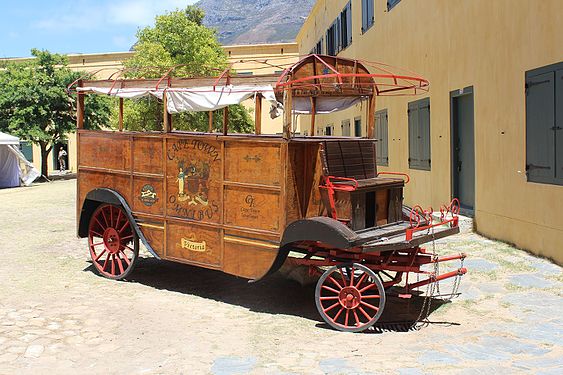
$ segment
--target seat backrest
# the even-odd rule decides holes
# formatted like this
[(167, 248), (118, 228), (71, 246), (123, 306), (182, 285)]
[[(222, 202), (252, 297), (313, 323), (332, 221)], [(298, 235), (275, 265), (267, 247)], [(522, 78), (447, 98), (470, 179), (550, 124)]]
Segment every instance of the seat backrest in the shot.
[(335, 140), (327, 140), (323, 141), (321, 151), (323, 166), (323, 172), (325, 176), (331, 176), (353, 178), (358, 180), (365, 179), (374, 178), (377, 174), (375, 158), (375, 140), (371, 139), (339, 139)]

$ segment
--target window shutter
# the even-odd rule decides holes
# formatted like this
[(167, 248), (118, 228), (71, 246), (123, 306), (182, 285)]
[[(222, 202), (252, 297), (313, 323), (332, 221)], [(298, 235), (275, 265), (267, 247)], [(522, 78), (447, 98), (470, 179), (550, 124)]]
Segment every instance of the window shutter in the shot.
[(431, 166), (430, 143), (430, 106), (429, 99), (426, 99), (419, 102), (419, 122), (418, 126), (419, 138), (419, 152), (420, 166), (421, 168), (430, 170)]
[(555, 159), (556, 171), (555, 176), (558, 181), (558, 183), (563, 184), (563, 69), (561, 69), (556, 71), (556, 84), (555, 82), (556, 90), (556, 109), (555, 113), (556, 118), (555, 125), (556, 128), (554, 132), (555, 139), (556, 143), (555, 148), (556, 157)]
[(336, 53), (335, 54), (341, 51), (342, 50), (342, 46), (341, 35), (342, 34), (341, 29), (341, 16), (339, 15), (336, 20), (334, 24), (335, 30), (336, 49)]
[(526, 168), (529, 181), (540, 182), (546, 182), (553, 179), (555, 175), (554, 166), (555, 157), (554, 153), (555, 133), (552, 129), (555, 125), (554, 91), (554, 71), (527, 78), (526, 84)]
[(408, 116), (409, 138), (409, 167), (419, 167), (419, 138), (418, 140), (419, 133), (418, 131), (419, 127), (418, 121), (419, 119), (418, 111), (419, 112), (418, 102), (409, 103), (408, 108)]
[(388, 136), (388, 114), (386, 109), (382, 114), (382, 139), (382, 151), (383, 164), (387, 166), (389, 162), (389, 158), (388, 141), (389, 137)]
[(347, 36), (347, 45), (350, 45), (352, 42), (352, 16), (351, 1), (347, 4), (347, 8), (346, 14), (347, 18), (346, 22), (347, 30), (346, 32)]
[(367, 18), (366, 21), (367, 27), (370, 27), (374, 22), (374, 0), (367, 0), (367, 10), (366, 14)]
[(381, 112), (376, 112), (375, 117), (375, 128), (376, 134), (375, 134), (377, 142), (376, 143), (376, 161), (379, 166), (383, 163), (382, 134), (381, 135), (382, 125)]

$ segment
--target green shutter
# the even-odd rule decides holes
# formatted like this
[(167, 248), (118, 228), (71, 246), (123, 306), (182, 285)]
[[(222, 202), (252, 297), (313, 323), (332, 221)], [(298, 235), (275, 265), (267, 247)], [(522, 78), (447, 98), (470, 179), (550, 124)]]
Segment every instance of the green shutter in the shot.
[(417, 168), (420, 166), (419, 153), (419, 134), (418, 130), (419, 126), (418, 104), (417, 102), (413, 102), (408, 104), (408, 111), (409, 149), (409, 168)]
[(422, 169), (430, 170), (431, 166), (430, 133), (430, 106), (429, 99), (427, 98), (419, 101), (419, 158), (420, 162), (419, 166)]
[(538, 182), (548, 182), (552, 181), (555, 175), (554, 165), (555, 157), (554, 152), (555, 138), (555, 133), (552, 128), (555, 126), (554, 89), (554, 72), (549, 72), (528, 78), (526, 82), (526, 168), (529, 181)]
[(556, 169), (555, 174), (556, 182), (559, 184), (563, 184), (563, 69), (561, 69), (556, 71), (556, 91), (555, 95), (556, 99), (555, 118), (556, 118), (554, 135), (556, 143), (555, 146), (555, 155), (556, 153), (555, 163)]

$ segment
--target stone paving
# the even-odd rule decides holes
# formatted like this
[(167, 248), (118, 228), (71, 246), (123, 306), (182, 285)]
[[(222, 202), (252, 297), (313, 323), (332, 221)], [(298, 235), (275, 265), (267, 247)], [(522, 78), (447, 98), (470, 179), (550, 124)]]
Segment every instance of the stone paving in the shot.
[[(436, 373), (563, 374), (563, 273), (560, 267), (502, 243), (488, 240), (474, 234), (463, 234), (436, 242), (436, 251), (442, 254), (464, 251), (470, 255), (464, 264), (469, 270), (460, 287), (461, 296), (450, 303), (434, 302), (428, 324), (417, 329), (394, 323), (419, 314), (421, 298), (406, 300), (390, 299), (381, 326), (364, 334), (342, 333), (329, 329), (318, 316), (313, 299), (314, 289), (277, 276), (255, 284), (214, 271), (159, 261), (145, 255), (129, 282), (116, 282), (96, 276), (90, 264), (85, 240), (75, 238), (75, 181), (70, 180), (0, 191), (0, 374), (314, 374), (432, 374)], [(453, 287), (450, 281), (441, 284), (442, 294)]]

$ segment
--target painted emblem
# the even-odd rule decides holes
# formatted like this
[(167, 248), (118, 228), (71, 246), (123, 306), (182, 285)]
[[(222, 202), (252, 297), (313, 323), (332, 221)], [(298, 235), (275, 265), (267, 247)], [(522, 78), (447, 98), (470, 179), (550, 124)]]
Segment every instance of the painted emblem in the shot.
[(141, 189), (139, 199), (143, 204), (147, 206), (151, 206), (158, 201), (157, 195), (155, 190), (153, 186), (149, 184), (145, 184)]
[(243, 158), (248, 162), (253, 161), (257, 162), (261, 161), (261, 159), (260, 155), (255, 155), (253, 156), (247, 155)]
[(183, 160), (178, 162), (178, 168), (179, 172), (177, 176), (178, 188), (178, 195), (177, 200), (180, 202), (188, 201), (188, 205), (195, 205), (199, 204), (206, 206), (209, 204), (208, 199), (208, 183), (210, 167), (208, 162), (204, 161), (199, 161), (193, 160), (187, 163)]
[(191, 234), (188, 238), (181, 238), (181, 244), (180, 244), (183, 249), (186, 249), (192, 251), (201, 252), (205, 252), (206, 250), (206, 242), (204, 241), (199, 242), (197, 241), (196, 240), (195, 234)]

